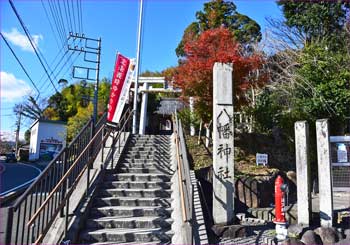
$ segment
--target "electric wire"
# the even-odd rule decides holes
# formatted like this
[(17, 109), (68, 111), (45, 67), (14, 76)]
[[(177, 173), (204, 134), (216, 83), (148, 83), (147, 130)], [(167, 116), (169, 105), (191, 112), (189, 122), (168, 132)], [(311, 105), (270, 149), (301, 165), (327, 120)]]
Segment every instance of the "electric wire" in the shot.
[(13, 55), (17, 61), (28, 78), (32, 84), (35, 89), (37, 90), (38, 94), (37, 96), (41, 95), (40, 94), (40, 92), (36, 85), (32, 79), (29, 75), (27, 71), (17, 56), (14, 51), (11, 47), (6, 39), (0, 31), (0, 34), (5, 43), (10, 50)]
[(81, 0), (77, 0), (79, 1), (80, 11), (80, 19), (81, 29), (81, 33), (84, 33), (83, 26), (83, 19), (82, 15), (83, 11), (82, 13), (82, 7)]
[(55, 32), (51, 21), (50, 20), (47, 10), (44, 4), (43, 0), (41, 0), (41, 3), (45, 13), (46, 17), (47, 18), (52, 32), (53, 32), (55, 40), (57, 44), (58, 49), (60, 47), (58, 39), (59, 39), (59, 35), (58, 38), (56, 33), (57, 32)]
[(67, 14), (67, 9), (66, 2), (67, 1), (63, 0), (64, 10), (65, 8), (66, 21), (70, 29), (70, 30), (68, 31), (73, 32), (73, 29), (71, 23), (71, 19), (69, 18), (68, 20), (68, 16), (71, 16)]
[(79, 5), (79, 1), (76, 1), (77, 11), (78, 29), (79, 33), (81, 33), (80, 18), (80, 12)]
[(62, 40), (63, 44), (65, 39), (67, 38), (66, 37), (64, 25), (62, 22), (62, 20), (64, 19), (60, 18), (60, 14), (57, 6), (55, 0), (52, 0), (52, 4), (53, 8), (54, 9), (56, 13), (57, 21), (59, 23), (62, 35), (62, 39), (63, 41)]
[(75, 31), (76, 34), (76, 24), (75, 20), (74, 7), (73, 1), (69, 1), (71, 2), (73, 11), (72, 10), (73, 16), (73, 18)]
[(33, 43), (33, 42), (29, 33), (22, 20), (13, 3), (12, 0), (9, 0), (9, 2), (13, 10), (26, 34), (26, 35), (29, 40), (31, 45), (35, 52), (35, 53), (39, 60), (42, 66), (45, 71), (45, 72), (49, 78), (52, 85), (55, 89), (57, 92), (57, 89), (55, 85), (52, 80), (52, 79), (49, 75), (47, 69), (44, 64), (39, 54), (37, 49)]
[[(61, 5), (59, 1), (57, 0), (57, 4), (59, 12), (59, 15), (61, 19), (62, 27), (63, 25), (64, 34), (67, 35), (66, 33), (70, 34), (69, 33), (66, 29), (64, 20), (62, 14)], [(68, 36), (64, 36), (65, 37), (64, 39), (68, 38), (66, 37)]]
[(56, 27), (58, 35), (59, 34), (61, 41), (62, 45), (64, 42), (64, 34), (63, 36), (62, 31), (59, 25), (57, 18), (56, 13), (53, 8), (51, 1), (48, 1), (49, 6), (51, 14), (54, 20)]

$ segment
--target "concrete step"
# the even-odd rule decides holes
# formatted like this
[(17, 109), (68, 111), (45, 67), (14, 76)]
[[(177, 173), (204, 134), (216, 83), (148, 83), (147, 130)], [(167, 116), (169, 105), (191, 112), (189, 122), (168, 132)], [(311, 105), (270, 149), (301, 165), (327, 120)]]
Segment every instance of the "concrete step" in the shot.
[(160, 181), (167, 182), (171, 181), (171, 175), (164, 174), (160, 174), (140, 173), (135, 174), (130, 173), (120, 173), (116, 174), (112, 174), (105, 176), (105, 180), (120, 181)]
[[(153, 148), (154, 149), (144, 150), (134, 149), (128, 148), (127, 154), (128, 153), (133, 154), (137, 154), (146, 155), (155, 154), (157, 151), (157, 149)], [(139, 148), (141, 147), (136, 147)]]
[(133, 151), (154, 151), (158, 150), (156, 148), (156, 146), (146, 147), (132, 146), (128, 146), (128, 148), (127, 149), (132, 152)]
[(91, 217), (111, 216), (126, 217), (134, 217), (153, 216), (157, 216), (161, 217), (168, 218), (171, 216), (172, 209), (171, 208), (163, 207), (160, 205), (156, 206), (107, 206), (95, 208), (92, 208), (90, 212)]
[(133, 188), (131, 189), (137, 188), (144, 189), (151, 188), (155, 188), (170, 189), (171, 187), (171, 182), (150, 181), (131, 181), (133, 182), (127, 181), (111, 181), (107, 182), (103, 182), (101, 185), (106, 188), (108, 189), (113, 188), (125, 188), (123, 189), (129, 188)]
[(117, 164), (121, 167), (129, 167), (133, 168), (131, 167), (142, 168), (151, 168), (157, 166), (158, 164), (153, 162), (145, 163), (133, 163), (125, 162), (121, 162)]
[(152, 142), (132, 142), (132, 140), (128, 146), (129, 147), (155, 147), (156, 145), (156, 143)]
[(168, 170), (161, 168), (157, 167), (159, 168), (152, 167), (148, 168), (142, 168), (134, 167), (130, 168), (126, 167), (120, 167), (119, 169), (119, 173), (160, 173), (171, 174)]
[(173, 232), (169, 230), (165, 231), (161, 228), (155, 228), (151, 229), (147, 228), (141, 229), (112, 229), (86, 230), (82, 232), (81, 236), (81, 240), (83, 243), (98, 242), (114, 242), (118, 243), (123, 242), (137, 242), (141, 243), (148, 242), (167, 242), (171, 241), (171, 237), (173, 236)]
[[(171, 241), (168, 242), (156, 241), (157, 240), (150, 242), (143, 242), (142, 245), (170, 245), (171, 243)], [(116, 243), (114, 242), (99, 242), (95, 243), (89, 243), (92, 245), (116, 245)], [(129, 242), (123, 243), (125, 242), (121, 243), (121, 242), (118, 244), (129, 245), (140, 245), (140, 243), (138, 242)]]
[(162, 172), (168, 172), (168, 174), (172, 174), (173, 172), (172, 168), (171, 168), (170, 164), (157, 162), (149, 163), (134, 163), (122, 162), (118, 164), (117, 169), (112, 170), (108, 170), (108, 173), (113, 174), (119, 173), (118, 172), (119, 168), (142, 168), (151, 169), (155, 168), (160, 170)]
[(151, 154), (144, 155), (136, 154), (126, 153), (121, 156), (122, 159), (136, 159), (149, 160), (153, 160), (155, 159), (155, 155)]
[(95, 197), (93, 201), (93, 206), (96, 207), (102, 207), (119, 206), (140, 207), (147, 206), (151, 207), (160, 206), (166, 208), (170, 208), (171, 206), (172, 199), (170, 198), (148, 197), (136, 197), (138, 198), (132, 197), (105, 197), (99, 198)]
[(172, 190), (166, 190), (158, 188), (146, 189), (130, 189), (132, 188), (124, 189), (104, 189), (100, 188), (96, 194), (100, 197), (118, 197), (122, 196), (127, 197), (155, 197), (170, 198)]
[(151, 160), (147, 159), (143, 159), (127, 158), (123, 157), (121, 160), (121, 162), (132, 163), (155, 163), (154, 159)]
[(140, 217), (125, 217), (111, 216), (107, 216), (109, 217), (104, 217), (92, 219), (87, 220), (86, 225), (87, 228), (101, 229), (110, 228), (127, 228), (131, 229), (140, 228), (171, 228), (171, 224), (173, 223), (173, 220), (169, 218), (165, 219), (161, 217), (154, 217), (150, 216)]

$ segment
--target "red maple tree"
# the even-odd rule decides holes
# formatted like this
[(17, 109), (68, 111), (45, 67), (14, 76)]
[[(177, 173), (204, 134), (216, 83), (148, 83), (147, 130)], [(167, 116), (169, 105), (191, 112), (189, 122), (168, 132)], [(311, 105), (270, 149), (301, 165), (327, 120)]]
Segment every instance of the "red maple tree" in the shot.
[(184, 97), (192, 96), (196, 97), (195, 110), (204, 121), (208, 121), (212, 118), (213, 84), (213, 67), (215, 62), (229, 63), (233, 63), (234, 96), (235, 105), (241, 106), (247, 102), (244, 95), (246, 90), (252, 86), (260, 86), (265, 83), (267, 76), (260, 74), (259, 78), (251, 79), (248, 75), (255, 71), (261, 69), (264, 62), (262, 56), (257, 54), (244, 52), (242, 46), (235, 39), (231, 31), (225, 28), (218, 28), (205, 31), (195, 40), (189, 38), (185, 43), (184, 49), (185, 53), (184, 59), (180, 60), (180, 64), (177, 68), (174, 78), (175, 85), (182, 88)]

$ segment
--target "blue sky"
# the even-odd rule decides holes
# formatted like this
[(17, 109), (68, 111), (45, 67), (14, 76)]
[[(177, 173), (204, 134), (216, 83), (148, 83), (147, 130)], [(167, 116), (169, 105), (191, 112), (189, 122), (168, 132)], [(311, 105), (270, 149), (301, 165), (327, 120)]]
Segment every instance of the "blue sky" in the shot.
[[(61, 9), (62, 19), (67, 20), (64, 15), (70, 11), (71, 21), (65, 22), (66, 36), (71, 26), (76, 33), (82, 30), (86, 36), (94, 38), (102, 38), (102, 49), (100, 78), (106, 77), (111, 78), (116, 54), (118, 51), (129, 57), (136, 57), (138, 15), (139, 1), (135, 0), (81, 0), (82, 14), (82, 28), (79, 24), (78, 17), (79, 1), (60, 0), (60, 6), (46, 0), (13, 0), (14, 4), (18, 12), (48, 64), (52, 70), (63, 55), (65, 59), (58, 66), (54, 73), (55, 85), (59, 88), (57, 81), (61, 78), (65, 78), (70, 82), (74, 82), (71, 76), (71, 65), (74, 59), (74, 65), (86, 65), (82, 57), (71, 51), (65, 55), (61, 49), (62, 44), (55, 23), (55, 19), (59, 27), (59, 6)], [(144, 0), (143, 39), (141, 54), (141, 70), (161, 71), (166, 68), (177, 64), (175, 49), (181, 39), (184, 30), (195, 18), (196, 11), (202, 10), (203, 4), (208, 1), (198, 0)], [(1, 96), (1, 117), (0, 132), (8, 138), (13, 138), (14, 134), (16, 118), (12, 111), (13, 104), (22, 102), (29, 93), (37, 92), (1, 38), (0, 45)], [(11, 7), (7, 0), (0, 0), (0, 17), (1, 31), (7, 39), (15, 52), (27, 70), (30, 76), (40, 91), (40, 99), (44, 99), (53, 94), (54, 89), (47, 77), (43, 75), (44, 71), (25, 36), (24, 32)], [(235, 0), (239, 12), (247, 15), (259, 23), (263, 32), (265, 29), (265, 17), (273, 17), (280, 18), (282, 14), (275, 2), (271, 0)], [(24, 119), (21, 129), (21, 136), (31, 123), (30, 119)], [(51, 15), (50, 7), (57, 16), (57, 20)], [(71, 61), (65, 61), (71, 55)], [(73, 17), (73, 8), (75, 20), (75, 28)], [(45, 8), (50, 17), (46, 16)]]

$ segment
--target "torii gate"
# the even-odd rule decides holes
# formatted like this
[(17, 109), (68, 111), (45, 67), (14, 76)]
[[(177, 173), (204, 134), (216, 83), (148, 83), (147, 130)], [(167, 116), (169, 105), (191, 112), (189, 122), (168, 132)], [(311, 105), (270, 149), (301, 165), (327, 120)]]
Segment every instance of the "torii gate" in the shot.
[[(148, 93), (181, 93), (181, 89), (174, 89), (173, 87), (169, 87), (167, 86), (167, 82), (164, 77), (139, 77), (138, 82), (139, 86), (138, 93), (142, 93), (142, 100), (140, 112), (140, 116), (139, 133), (141, 135), (145, 134), (146, 124), (147, 115)], [(153, 84), (163, 84), (163, 88), (154, 88), (150, 85)]]

